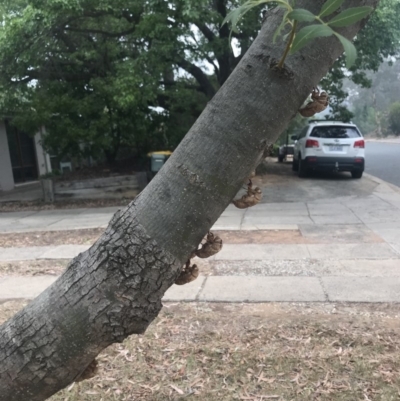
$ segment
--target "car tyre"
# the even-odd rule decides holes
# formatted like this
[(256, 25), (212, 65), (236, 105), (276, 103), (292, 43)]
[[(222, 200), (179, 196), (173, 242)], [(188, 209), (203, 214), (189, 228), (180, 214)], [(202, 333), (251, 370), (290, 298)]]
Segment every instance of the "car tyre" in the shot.
[(285, 157), (284, 155), (279, 155), (278, 158), (278, 162), (282, 163)]
[(298, 164), (298, 176), (301, 178), (303, 178), (307, 176), (307, 169), (304, 162), (303, 160), (302, 162), (301, 155), (299, 155)]
[(356, 171), (352, 171), (351, 174), (353, 179), (360, 179), (362, 177), (363, 173), (363, 171), (361, 170), (354, 170)]
[(294, 171), (298, 171), (298, 160), (297, 162), (293, 156), (292, 166), (292, 170)]

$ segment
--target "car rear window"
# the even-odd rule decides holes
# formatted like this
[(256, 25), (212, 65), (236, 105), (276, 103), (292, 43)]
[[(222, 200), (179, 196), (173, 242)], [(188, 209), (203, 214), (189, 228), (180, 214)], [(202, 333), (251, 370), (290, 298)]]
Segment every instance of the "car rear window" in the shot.
[(310, 137), (325, 138), (357, 138), (361, 136), (355, 128), (351, 127), (329, 126), (319, 126), (321, 127), (316, 127), (311, 131)]

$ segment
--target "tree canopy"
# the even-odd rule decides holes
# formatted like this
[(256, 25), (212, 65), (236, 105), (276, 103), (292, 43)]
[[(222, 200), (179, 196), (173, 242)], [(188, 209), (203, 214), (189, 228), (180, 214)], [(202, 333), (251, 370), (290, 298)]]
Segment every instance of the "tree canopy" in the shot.
[[(175, 147), (212, 97), (229, 76), (258, 33), (265, 9), (252, 10), (240, 21), (239, 32), (234, 32), (230, 43), (228, 25), (220, 26), (228, 12), (240, 4), (239, 0), (150, 0), (146, 2), (138, 0), (9, 0), (4, 2), (1, 12), (2, 26), (0, 33), (0, 67), (1, 107), (4, 115), (13, 117), (13, 122), (30, 133), (42, 125), (46, 126), (45, 146), (59, 154), (91, 154), (96, 156), (103, 152), (111, 163), (122, 149), (131, 148), (140, 154), (154, 148)], [(379, 8), (356, 39), (359, 57), (350, 71), (346, 70), (342, 56), (320, 84), (331, 94), (333, 117), (347, 119), (351, 116), (342, 103), (346, 95), (342, 85), (345, 76), (366, 87), (370, 83), (365, 74), (366, 70), (376, 70), (385, 58), (398, 54), (400, 25), (396, 15), (400, 15), (400, 4), (395, 0), (382, 0)]]

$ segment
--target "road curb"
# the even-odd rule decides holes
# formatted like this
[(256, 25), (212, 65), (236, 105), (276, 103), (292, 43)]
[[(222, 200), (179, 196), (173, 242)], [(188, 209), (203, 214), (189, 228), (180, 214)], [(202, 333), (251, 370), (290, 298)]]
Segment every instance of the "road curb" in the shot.
[(378, 184), (383, 185), (381, 184), (389, 186), (391, 189), (398, 193), (400, 193), (400, 187), (397, 186), (384, 180), (370, 174), (364, 172), (364, 177)]

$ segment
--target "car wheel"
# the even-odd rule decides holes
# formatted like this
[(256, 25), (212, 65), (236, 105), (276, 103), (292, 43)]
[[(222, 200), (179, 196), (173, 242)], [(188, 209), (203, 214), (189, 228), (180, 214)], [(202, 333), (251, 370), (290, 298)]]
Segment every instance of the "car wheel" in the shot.
[(292, 170), (294, 171), (298, 171), (298, 160), (297, 162), (293, 156), (292, 165)]
[(283, 161), (285, 157), (284, 155), (279, 155), (278, 158), (278, 162), (281, 162), (279, 163), (283, 162)]
[(362, 177), (363, 173), (363, 171), (361, 170), (355, 170), (357, 171), (352, 171), (351, 174), (353, 179), (360, 179)]
[(298, 164), (298, 176), (301, 178), (303, 178), (307, 176), (307, 170), (304, 161), (302, 161), (301, 156), (302, 155), (299, 155)]

